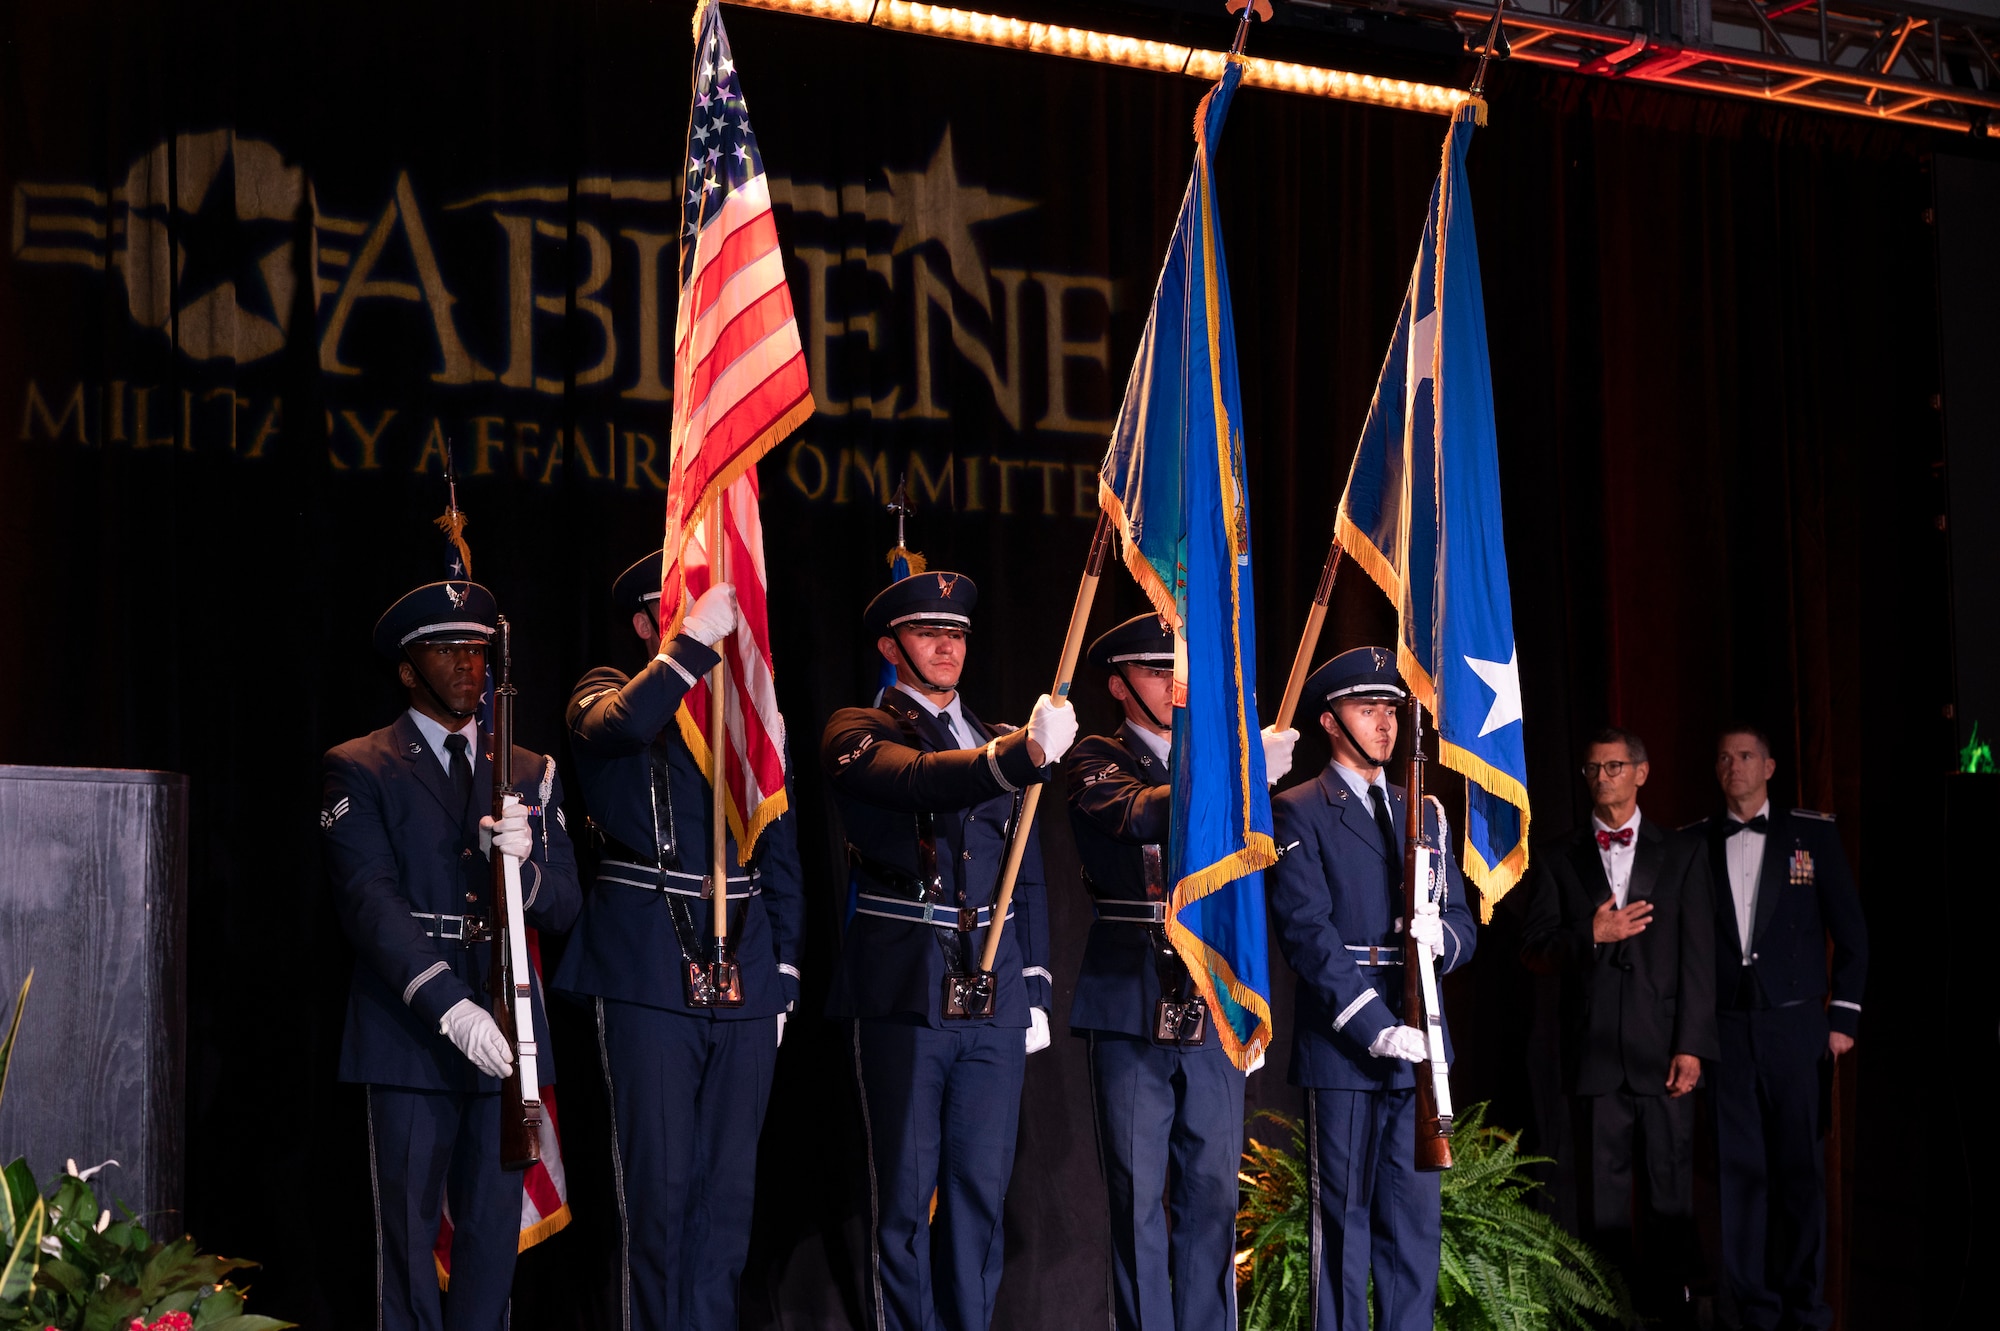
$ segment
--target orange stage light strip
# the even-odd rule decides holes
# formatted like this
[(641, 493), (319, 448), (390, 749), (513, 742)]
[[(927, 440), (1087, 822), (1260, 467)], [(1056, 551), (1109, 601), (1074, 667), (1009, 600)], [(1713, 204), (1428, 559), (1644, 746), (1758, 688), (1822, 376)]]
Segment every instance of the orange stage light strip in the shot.
[[(1218, 80), (1228, 58), (1224, 51), (1183, 46), (902, 0), (728, 0), (734, 4), (1018, 50), (1069, 57), (1130, 68), (1185, 75), (1207, 81)], [(1448, 116), (1472, 98), (1465, 90), (1246, 56), (1243, 85)]]

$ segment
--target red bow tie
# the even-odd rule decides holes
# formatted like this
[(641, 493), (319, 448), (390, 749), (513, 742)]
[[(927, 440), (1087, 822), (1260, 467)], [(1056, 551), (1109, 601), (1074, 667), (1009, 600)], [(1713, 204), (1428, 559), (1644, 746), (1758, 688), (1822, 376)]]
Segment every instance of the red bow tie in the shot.
[(1608, 851), (1614, 843), (1622, 847), (1630, 847), (1635, 830), (1629, 827), (1614, 831), (1597, 830), (1595, 834), (1600, 851)]

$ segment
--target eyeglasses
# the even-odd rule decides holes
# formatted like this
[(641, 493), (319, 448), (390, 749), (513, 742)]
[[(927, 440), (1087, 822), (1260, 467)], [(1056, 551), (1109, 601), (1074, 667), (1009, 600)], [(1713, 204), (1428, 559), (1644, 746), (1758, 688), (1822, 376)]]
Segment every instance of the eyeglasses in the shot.
[(1620, 759), (1601, 763), (1587, 762), (1580, 767), (1581, 774), (1587, 779), (1593, 779), (1601, 772), (1608, 778), (1617, 779), (1628, 766), (1637, 765)]

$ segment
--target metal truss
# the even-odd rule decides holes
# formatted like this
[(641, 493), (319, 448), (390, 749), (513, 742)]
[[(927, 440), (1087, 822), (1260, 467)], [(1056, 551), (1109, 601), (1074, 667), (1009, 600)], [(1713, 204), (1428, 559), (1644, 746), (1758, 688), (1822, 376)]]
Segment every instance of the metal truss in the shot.
[[(1591, 76), (1632, 80), (1988, 137), (2000, 137), (2000, 22), (1952, 10), (1858, 0), (1508, 0), (1495, 54)], [(1442, 18), (1458, 28), (1471, 51), (1483, 51), (1495, 9), (1472, 0), (1391, 0), (1404, 13)], [(1381, 9), (1365, 0), (1335, 0), (1353, 8)]]

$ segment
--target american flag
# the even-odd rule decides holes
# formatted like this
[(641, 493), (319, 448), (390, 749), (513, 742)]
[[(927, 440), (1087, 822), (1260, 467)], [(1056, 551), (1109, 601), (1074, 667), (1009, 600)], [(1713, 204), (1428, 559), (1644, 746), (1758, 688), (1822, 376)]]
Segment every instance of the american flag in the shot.
[[(744, 619), (735, 636), (721, 645), (727, 664), (728, 818), (745, 861), (761, 830), (785, 810), (783, 721), (776, 708), (765, 600), (765, 575), (755, 463), (813, 412), (808, 370), (788, 288), (767, 183), (718, 3), (705, 0), (697, 10), (692, 102), (688, 136), (676, 343), (672, 463), (667, 496), (663, 596), (675, 629), (688, 604), (715, 580), (710, 520), (720, 502), (723, 519), (722, 576), (735, 585)], [(687, 695), (680, 714), (681, 731), (697, 757), (708, 766), (709, 685), (705, 682)]]

